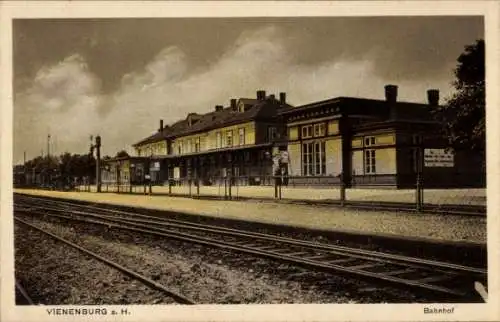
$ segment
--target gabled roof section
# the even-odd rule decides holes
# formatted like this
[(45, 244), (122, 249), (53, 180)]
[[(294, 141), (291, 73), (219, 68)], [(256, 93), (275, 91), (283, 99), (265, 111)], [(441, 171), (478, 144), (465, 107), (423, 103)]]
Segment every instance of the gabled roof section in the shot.
[[(213, 111), (205, 114), (189, 113), (186, 118), (178, 121), (166, 127), (160, 132), (154, 134), (134, 144), (134, 147), (148, 143), (152, 143), (172, 138), (179, 137), (215, 129), (261, 118), (264, 119), (269, 119), (277, 117), (280, 111), (291, 109), (291, 105), (287, 103), (283, 105), (272, 95), (263, 99), (243, 98), (239, 98), (236, 103), (236, 110), (230, 106), (224, 107), (218, 111)], [(243, 112), (238, 109), (239, 104), (244, 104)]]
[(167, 126), (168, 127), (164, 127), (162, 131), (158, 131), (150, 136), (132, 145), (134, 147), (150, 143), (153, 143), (161, 141), (166, 139), (170, 130), (171, 129)]
[(282, 107), (274, 97), (270, 96), (265, 99), (261, 100), (246, 98), (240, 98), (237, 104), (242, 103), (247, 107), (242, 111), (236, 110), (230, 107), (225, 107), (218, 111), (214, 111), (200, 115), (198, 121), (190, 126), (186, 123), (178, 122), (171, 126), (172, 131), (167, 137), (179, 137), (215, 129), (227, 126), (261, 118), (269, 118), (276, 117), (279, 109), (284, 108), (289, 108), (292, 106), (288, 104)]

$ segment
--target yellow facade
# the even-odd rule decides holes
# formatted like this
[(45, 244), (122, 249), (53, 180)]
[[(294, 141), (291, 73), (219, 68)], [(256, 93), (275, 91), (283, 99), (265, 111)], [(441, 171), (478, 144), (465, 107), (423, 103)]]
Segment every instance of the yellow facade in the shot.
[[(383, 174), (396, 174), (397, 166), (396, 152), (396, 148), (375, 148), (375, 166), (376, 170), (374, 175)], [(355, 175), (363, 175), (367, 174), (364, 169), (364, 157), (363, 153), (367, 150), (356, 150), (352, 152), (352, 170)]]
[(130, 161), (128, 160), (123, 160), (119, 162), (120, 176), (120, 182), (124, 184), (124, 183), (128, 183), (130, 180)]
[(325, 144), (326, 164), (326, 175), (331, 175), (335, 176), (340, 174), (342, 170), (342, 142), (340, 138), (336, 139), (331, 139), (327, 140)]
[(363, 147), (363, 139), (361, 138), (354, 138), (353, 140), (352, 138), (352, 142), (351, 144), (353, 148), (359, 148)]
[(329, 121), (328, 124), (328, 135), (335, 135), (339, 133), (339, 125), (337, 120), (333, 120), (335, 121)]
[(155, 155), (166, 155), (167, 153), (167, 143), (164, 139), (163, 141), (144, 144), (136, 147), (136, 151), (137, 155), (142, 156), (148, 156), (152, 154)]
[(296, 126), (294, 126), (289, 128), (289, 140), (298, 140), (299, 138), (298, 131), (298, 127)]
[(391, 145), (396, 143), (395, 138), (395, 134), (393, 133), (388, 133), (390, 134), (386, 134), (378, 135), (376, 137), (376, 144), (379, 145)]
[(363, 175), (364, 173), (363, 153), (363, 150), (357, 150), (352, 152), (352, 171), (354, 175)]
[(288, 172), (290, 176), (297, 176), (301, 175), (301, 150), (300, 143), (290, 143), (287, 148), (288, 152), (289, 161), (288, 168)]
[(396, 148), (384, 148), (382, 149), (376, 149), (376, 174), (396, 174)]
[[(176, 138), (172, 143), (172, 153), (179, 156), (179, 146), (181, 146), (181, 154), (200, 152), (221, 148), (225, 148), (243, 145), (251, 145), (255, 144), (255, 122), (246, 122), (248, 123), (239, 124), (216, 129), (207, 132)], [(229, 131), (231, 131), (232, 143), (229, 147), (227, 144), (227, 136)], [(244, 139), (240, 143), (240, 129), (244, 129)], [(199, 142), (199, 148), (196, 152), (195, 146), (195, 142)], [(221, 140), (218, 145), (217, 139)], [(216, 134), (220, 132), (220, 137)]]

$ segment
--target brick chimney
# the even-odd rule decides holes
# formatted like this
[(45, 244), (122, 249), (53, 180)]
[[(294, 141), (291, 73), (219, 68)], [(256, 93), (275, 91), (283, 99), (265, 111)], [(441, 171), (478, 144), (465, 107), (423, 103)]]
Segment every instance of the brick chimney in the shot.
[(231, 110), (235, 111), (237, 110), (237, 106), (236, 104), (237, 100), (236, 99), (232, 99), (231, 98), (230, 103)]
[(397, 100), (398, 90), (398, 86), (394, 85), (386, 85), (385, 88), (385, 97), (387, 102), (395, 103)]
[(215, 111), (218, 112), (223, 110), (223, 106), (221, 105), (216, 105), (215, 107)]
[(158, 131), (161, 132), (163, 129), (164, 128), (163, 119), (160, 119), (160, 126)]
[(435, 89), (429, 89), (427, 92), (428, 104), (432, 106), (438, 106), (439, 104), (439, 90)]
[(258, 90), (257, 93), (257, 99), (260, 100), (264, 100), (266, 96), (266, 91), (262, 90)]
[(280, 92), (279, 95), (280, 104), (283, 105), (287, 104), (286, 103), (286, 93), (284, 92)]
[(385, 95), (386, 101), (389, 107), (389, 115), (390, 119), (396, 119), (397, 117), (397, 106), (396, 106), (398, 91), (398, 86), (394, 85), (386, 85), (385, 88)]

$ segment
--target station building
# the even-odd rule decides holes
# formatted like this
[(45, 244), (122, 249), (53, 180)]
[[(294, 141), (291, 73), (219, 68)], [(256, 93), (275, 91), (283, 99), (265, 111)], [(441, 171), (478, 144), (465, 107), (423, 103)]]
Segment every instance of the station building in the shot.
[[(279, 98), (274, 95), (267, 96), (265, 91), (259, 90), (255, 98), (247, 98), (231, 99), (229, 106), (216, 105), (212, 112), (204, 114), (189, 113), (185, 119), (166, 126), (160, 120), (160, 127), (156, 133), (134, 144), (137, 156), (129, 160), (108, 160), (110, 170), (116, 167), (117, 162), (121, 163), (121, 172), (128, 175), (128, 179), (137, 177), (137, 167), (146, 167), (151, 180), (156, 184), (166, 184), (170, 182), (176, 184), (197, 183), (205, 185), (217, 184), (229, 177), (233, 184), (246, 185), (272, 184), (271, 176), (273, 165), (273, 150), (280, 146), (286, 150), (286, 127), (279, 119), (279, 112), (292, 108), (286, 101), (286, 93), (280, 93)], [(116, 174), (109, 174), (110, 178), (116, 177)]]
[[(346, 186), (380, 186), (400, 188), (415, 186), (418, 172), (427, 187), (443, 187), (480, 186), (484, 185), (485, 173), (481, 166), (481, 160), (462, 151), (447, 152), (447, 144), (441, 137), (440, 132), (442, 124), (433, 117), (432, 109), (439, 105), (439, 91), (434, 89), (427, 91), (428, 104), (422, 104), (402, 102), (397, 101), (398, 86), (388, 84), (385, 88), (385, 100), (378, 100), (349, 97), (340, 97), (308, 104), (284, 111), (280, 115), (288, 130), (287, 145), (289, 157), (289, 180), (294, 183), (338, 184), (342, 179)], [(437, 154), (433, 163), (429, 161), (432, 156), (427, 156), (428, 151)]]
[[(281, 174), (286, 176), (285, 184), (316, 186), (338, 185), (342, 182), (348, 187), (363, 187), (380, 186), (397, 188), (412, 187), (416, 184), (416, 174), (420, 172), (426, 186), (444, 187), (485, 186), (485, 173), (480, 159), (460, 151), (448, 152), (446, 142), (438, 135), (442, 125), (433, 116), (432, 111), (439, 103), (439, 90), (427, 91), (428, 104), (401, 102), (397, 100), (398, 86), (388, 84), (385, 88), (385, 100), (379, 100), (350, 97), (338, 97), (294, 107), (287, 103), (285, 93), (280, 93), (278, 99), (262, 90), (258, 91), (256, 98), (231, 99), (229, 106), (216, 106), (213, 111), (205, 114), (189, 113), (186, 118), (165, 127), (162, 120), (156, 133), (134, 144), (137, 156), (119, 160), (115, 159), (108, 161), (108, 169), (118, 169), (108, 174), (112, 179), (121, 176), (123, 182), (141, 182), (146, 172), (154, 184), (193, 184), (213, 185), (230, 176), (232, 184), (245, 185), (273, 184), (272, 175)], [(430, 163), (426, 152), (437, 153), (435, 163)]]

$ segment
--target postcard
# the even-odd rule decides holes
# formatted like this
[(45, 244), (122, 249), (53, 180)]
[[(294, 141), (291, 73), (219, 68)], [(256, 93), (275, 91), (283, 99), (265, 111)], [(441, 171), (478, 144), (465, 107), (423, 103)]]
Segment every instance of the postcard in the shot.
[(277, 1), (257, 1), (107, 1), (4, 1), (0, 5), (2, 31), (1, 78), (1, 319), (5, 321), (441, 321), (498, 321), (498, 215), (498, 110), (500, 5), (492, 1)]

